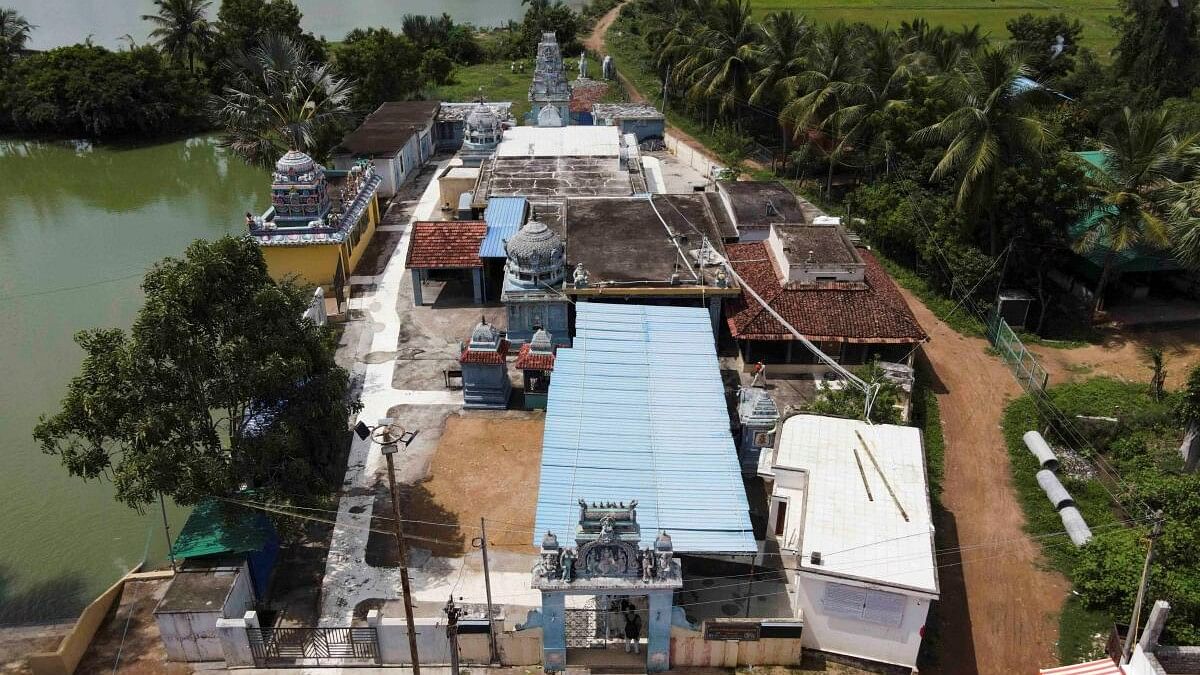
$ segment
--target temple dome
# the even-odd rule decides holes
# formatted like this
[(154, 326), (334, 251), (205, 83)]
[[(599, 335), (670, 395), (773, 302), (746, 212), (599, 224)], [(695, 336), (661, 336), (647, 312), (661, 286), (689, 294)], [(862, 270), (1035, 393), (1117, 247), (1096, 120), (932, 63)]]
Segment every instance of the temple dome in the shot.
[(500, 336), (499, 332), (493, 325), (489, 324), (485, 321), (481, 321), (473, 330), (470, 339), (470, 349), (477, 349), (494, 350), (498, 347), (500, 340)]
[(468, 133), (473, 132), (494, 133), (500, 130), (501, 123), (499, 118), (491, 107), (481, 102), (470, 111), (465, 120), (464, 125)]
[(553, 353), (554, 347), (550, 333), (543, 328), (538, 328), (533, 334), (530, 341), (530, 347), (531, 351), (543, 353)]
[(510, 258), (515, 258), (521, 262), (534, 260), (535, 255), (541, 261), (549, 262), (562, 252), (562, 241), (558, 234), (549, 229), (546, 225), (536, 220), (532, 220), (527, 223), (511, 238), (506, 241), (506, 252)]
[(291, 172), (300, 174), (307, 173), (315, 169), (316, 165), (315, 161), (307, 154), (298, 150), (293, 149), (284, 154), (275, 164), (276, 171), (282, 174), (287, 174)]

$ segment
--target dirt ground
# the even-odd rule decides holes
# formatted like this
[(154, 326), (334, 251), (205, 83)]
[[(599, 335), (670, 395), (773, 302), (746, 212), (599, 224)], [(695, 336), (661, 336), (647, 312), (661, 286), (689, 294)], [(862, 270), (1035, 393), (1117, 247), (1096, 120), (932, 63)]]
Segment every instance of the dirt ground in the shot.
[[(541, 446), (544, 421), (542, 415), (469, 411), (449, 416), (426, 478), (415, 485), (400, 486), (402, 517), (407, 521), (426, 521), (406, 524), (405, 536), (416, 546), (429, 549), (436, 556), (458, 556), (471, 550), (471, 540), (477, 536), (481, 516), (488, 519), (488, 540), (490, 546), (523, 553), (534, 552), (531, 545), (540, 470)], [(371, 532), (367, 563), (380, 566), (395, 564), (394, 539)], [(390, 517), (391, 508), (385, 488), (376, 501), (374, 514)], [(372, 530), (386, 530), (391, 526), (389, 520), (374, 518)]]
[(1182, 387), (1190, 369), (1200, 363), (1200, 327), (1193, 325), (1184, 327), (1158, 328), (1151, 326), (1110, 332), (1101, 344), (1069, 349), (1061, 349), (1037, 345), (1031, 347), (1049, 373), (1051, 386), (1101, 375), (1105, 375), (1128, 381), (1149, 382), (1151, 373), (1142, 354), (1144, 348), (1151, 345), (1163, 347), (1166, 357), (1167, 389)]
[(999, 424), (1004, 405), (1022, 392), (1015, 379), (998, 359), (986, 356), (987, 341), (963, 337), (936, 318), (921, 302), (902, 289), (906, 300), (931, 340), (924, 346), (924, 357), (933, 370), (933, 387), (940, 405), (946, 448), (943, 502), (945, 511), (939, 523), (939, 548), (994, 544), (965, 552), (939, 555), (939, 579), (941, 584), (939, 672), (954, 674), (1033, 673), (1040, 667), (1055, 664), (1059, 613), (1069, 587), (1063, 576), (1045, 569), (1040, 550), (1024, 531), (1025, 520), (1010, 479), (1009, 461)]
[(167, 662), (153, 611), (166, 592), (169, 579), (145, 581), (130, 581), (125, 584), (119, 604), (99, 630), (75, 672), (80, 674), (103, 673), (119, 673), (133, 675), (166, 673), (171, 674), (192, 673), (192, 668), (185, 664)]

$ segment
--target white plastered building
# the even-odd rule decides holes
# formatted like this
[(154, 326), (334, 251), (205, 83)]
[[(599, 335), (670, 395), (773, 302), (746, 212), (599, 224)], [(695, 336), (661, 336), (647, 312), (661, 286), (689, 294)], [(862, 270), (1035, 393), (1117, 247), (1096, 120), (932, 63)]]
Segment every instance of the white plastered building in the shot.
[(868, 424), (854, 420), (799, 414), (786, 420), (775, 449), (761, 453), (759, 469), (771, 498), (767, 536), (777, 542), (788, 576), (793, 608), (805, 620), (803, 647), (881, 662), (915, 668), (929, 606), (940, 596), (933, 529), (920, 430), (911, 427)]

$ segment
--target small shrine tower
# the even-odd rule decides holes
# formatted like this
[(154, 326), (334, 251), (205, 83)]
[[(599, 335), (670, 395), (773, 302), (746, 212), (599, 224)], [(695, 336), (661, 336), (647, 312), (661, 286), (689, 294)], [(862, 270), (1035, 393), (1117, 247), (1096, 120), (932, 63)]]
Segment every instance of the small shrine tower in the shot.
[[(532, 106), (529, 119), (539, 126), (564, 126), (570, 119), (569, 106), (571, 95), (571, 89), (564, 72), (564, 67), (560, 47), (553, 32), (545, 32), (538, 46), (534, 75), (529, 90), (529, 99)], [(555, 111), (543, 113), (545, 107), (552, 107)]]
[(275, 213), (274, 224), (278, 228), (324, 227), (330, 207), (325, 169), (305, 153), (293, 149), (284, 154), (276, 163), (272, 176), (271, 195)]
[(537, 220), (530, 220), (516, 234), (505, 242), (506, 261), (501, 299), (506, 308), (508, 323), (508, 338), (520, 344), (530, 341), (535, 331), (541, 327), (555, 337), (555, 344), (569, 345), (568, 301), (561, 291), (565, 273), (565, 245), (559, 235)]
[(474, 329), (460, 357), (464, 397), (464, 409), (507, 409), (511, 388), (506, 359), (510, 343), (503, 338), (495, 327), (482, 320)]
[(491, 107), (485, 104), (481, 98), (476, 106), (469, 112), (464, 121), (464, 131), (463, 144), (459, 154), (464, 166), (472, 167), (479, 166), (482, 161), (494, 153), (496, 148), (502, 139), (503, 128), (500, 118)]
[(737, 408), (741, 431), (738, 440), (738, 455), (744, 473), (757, 473), (759, 457), (763, 448), (773, 448), (780, 415), (777, 405), (771, 396), (764, 388), (756, 386), (739, 387)]
[(524, 409), (529, 410), (546, 409), (549, 385), (555, 357), (555, 347), (551, 336), (545, 329), (537, 329), (529, 342), (521, 346), (515, 365), (523, 373), (524, 397)]

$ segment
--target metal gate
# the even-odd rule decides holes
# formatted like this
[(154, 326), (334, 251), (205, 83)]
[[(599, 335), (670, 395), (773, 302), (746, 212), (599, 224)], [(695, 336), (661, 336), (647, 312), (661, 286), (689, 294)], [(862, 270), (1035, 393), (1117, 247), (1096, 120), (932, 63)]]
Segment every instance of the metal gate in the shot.
[(284, 628), (247, 628), (251, 650), (257, 667), (318, 666), (340, 667), (376, 665), (380, 663), (377, 634), (375, 627), (347, 628), (288, 627)]
[(610, 612), (589, 607), (590, 608), (567, 608), (565, 616), (565, 640), (567, 648), (586, 648), (603, 649), (607, 647), (610, 639), (619, 639), (616, 622), (610, 620)]

